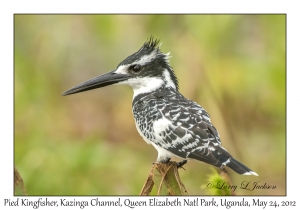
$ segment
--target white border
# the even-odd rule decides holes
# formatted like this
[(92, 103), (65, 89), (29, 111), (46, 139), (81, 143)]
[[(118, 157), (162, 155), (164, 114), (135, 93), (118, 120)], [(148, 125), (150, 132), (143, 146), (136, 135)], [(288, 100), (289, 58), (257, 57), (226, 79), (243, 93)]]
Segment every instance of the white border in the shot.
[[(299, 51), (300, 47), (299, 43), (300, 37), (299, 28), (300, 24), (299, 7), (296, 1), (259, 1), (255, 0), (249, 1), (200, 1), (162, 1), (154, 0), (145, 2), (143, 1), (108, 1), (104, 2), (96, 1), (56, 1), (1, 1), (0, 6), (1, 15), (0, 22), (1, 26), (0, 41), (1, 62), (0, 79), (1, 77), (0, 94), (1, 98), (0, 121), (1, 136), (0, 145), (0, 152), (1, 156), (0, 161), (1, 170), (0, 189), (0, 206), (3, 206), (3, 198), (9, 198), (14, 199), (12, 190), (13, 180), (13, 73), (13, 14), (18, 13), (119, 13), (205, 13), (287, 13), (287, 48), (288, 52), (287, 63), (287, 127), (287, 158), (288, 162), (287, 191), (287, 197), (282, 196), (278, 197), (257, 197), (257, 198), (270, 201), (275, 200), (279, 201), (284, 200), (288, 201), (297, 200), (299, 201), (298, 194), (300, 188), (298, 176), (299, 168), (299, 154), (298, 144), (300, 141), (298, 135), (300, 117), (299, 112), (300, 103), (299, 96), (299, 74), (300, 70), (299, 63), (300, 53)], [(131, 197), (132, 200), (137, 200), (146, 199), (145, 197)], [(252, 200), (252, 197), (246, 197), (247, 200)], [(59, 197), (51, 197), (51, 199), (59, 199)], [(31, 199), (38, 199), (36, 196)], [(236, 199), (242, 199), (241, 196)], [(296, 206), (300, 206), (299, 202)], [(204, 197), (209, 200), (209, 197)]]

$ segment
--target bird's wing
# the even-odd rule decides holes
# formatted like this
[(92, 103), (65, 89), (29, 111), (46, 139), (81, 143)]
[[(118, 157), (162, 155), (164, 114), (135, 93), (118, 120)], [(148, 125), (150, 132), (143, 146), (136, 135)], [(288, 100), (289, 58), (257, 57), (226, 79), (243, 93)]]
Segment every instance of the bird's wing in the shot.
[(157, 142), (155, 142), (178, 157), (196, 159), (219, 167), (232, 156), (223, 148), (222, 148), (219, 135), (217, 131), (210, 121), (210, 116), (201, 106), (194, 102), (186, 99), (179, 101), (177, 97), (176, 101), (169, 100), (167, 103), (161, 103), (161, 106), (157, 107), (161, 115), (161, 122), (156, 124), (154, 122), (154, 129), (158, 134), (156, 138)]

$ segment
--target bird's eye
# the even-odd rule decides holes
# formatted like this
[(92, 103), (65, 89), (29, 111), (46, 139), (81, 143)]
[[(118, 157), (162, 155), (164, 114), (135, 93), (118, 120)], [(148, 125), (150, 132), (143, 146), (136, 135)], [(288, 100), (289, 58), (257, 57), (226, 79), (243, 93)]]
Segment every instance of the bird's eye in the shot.
[(142, 66), (138, 64), (131, 66), (131, 70), (137, 73), (138, 72), (142, 69)]

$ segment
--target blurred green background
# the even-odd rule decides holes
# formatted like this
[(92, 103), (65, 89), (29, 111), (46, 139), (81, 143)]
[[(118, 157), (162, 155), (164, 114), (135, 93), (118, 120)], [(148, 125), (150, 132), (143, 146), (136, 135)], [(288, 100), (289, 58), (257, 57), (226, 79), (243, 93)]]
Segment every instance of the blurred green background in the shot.
[[(136, 130), (131, 110), (132, 92), (131, 88), (126, 86), (113, 86), (64, 97), (60, 96), (62, 92), (88, 79), (114, 69), (125, 58), (138, 50), (151, 35), (162, 40), (161, 50), (166, 53), (171, 52), (170, 62), (180, 81), (180, 92), (188, 98), (198, 102), (210, 113), (212, 121), (220, 133), (223, 145), (237, 159), (259, 174), (259, 177), (238, 175), (229, 169), (233, 184), (239, 186), (242, 181), (257, 181), (261, 184), (275, 185), (277, 189), (248, 191), (237, 188), (236, 195), (284, 195), (286, 191), (286, 105), (285, 101), (286, 95), (286, 48), (285, 44), (286, 15), (14, 15), (15, 113), (15, 130), (14, 157), (15, 165), (23, 178), (29, 195), (138, 195), (157, 156), (156, 150), (144, 142)], [(191, 195), (202, 195), (206, 192), (200, 187), (207, 182), (207, 176), (211, 171), (211, 166), (191, 160), (185, 167), (186, 171), (180, 170), (181, 179)]]

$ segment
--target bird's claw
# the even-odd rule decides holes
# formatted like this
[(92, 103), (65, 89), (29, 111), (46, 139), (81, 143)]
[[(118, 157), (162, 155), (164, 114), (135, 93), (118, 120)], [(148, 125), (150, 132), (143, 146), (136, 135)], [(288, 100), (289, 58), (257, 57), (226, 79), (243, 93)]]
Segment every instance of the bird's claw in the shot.
[[(155, 164), (160, 163), (169, 164), (169, 165), (172, 164), (172, 162), (174, 162), (173, 160), (171, 163), (170, 159), (172, 158), (168, 158), (158, 161), (152, 163)], [(177, 167), (177, 168), (181, 168), (185, 170), (185, 168), (183, 168), (183, 164), (184, 166), (187, 162), (187, 160), (183, 160), (179, 162), (175, 162)]]
[(170, 164), (170, 162), (171, 158), (167, 158), (154, 162), (153, 163), (153, 164), (160, 163)]
[(187, 162), (187, 160), (183, 160), (179, 162), (177, 162), (177, 168), (181, 168), (185, 170), (185, 168), (183, 168), (183, 164), (184, 166)]

